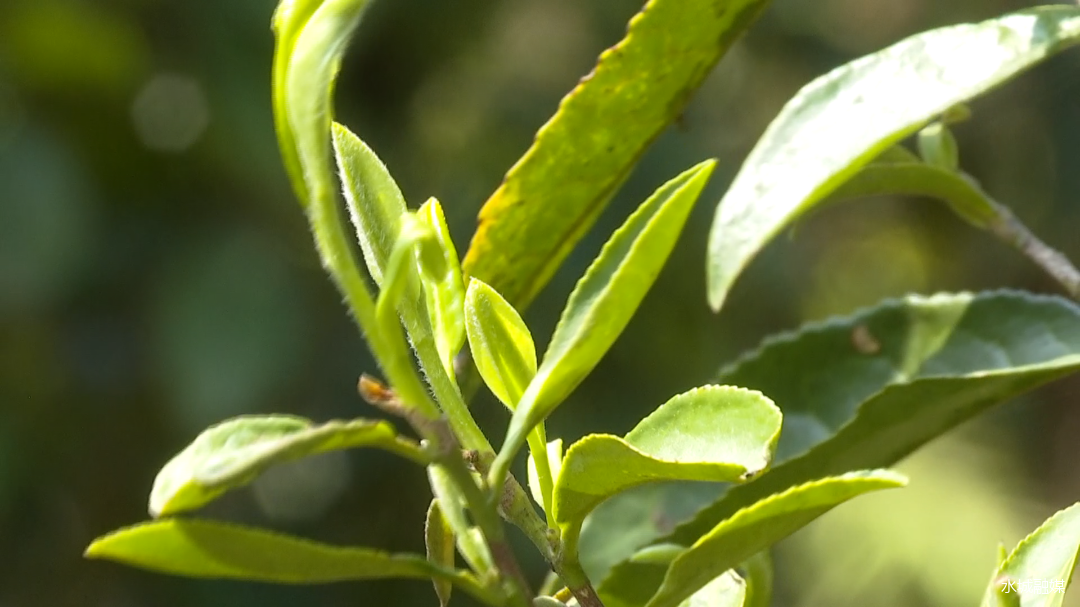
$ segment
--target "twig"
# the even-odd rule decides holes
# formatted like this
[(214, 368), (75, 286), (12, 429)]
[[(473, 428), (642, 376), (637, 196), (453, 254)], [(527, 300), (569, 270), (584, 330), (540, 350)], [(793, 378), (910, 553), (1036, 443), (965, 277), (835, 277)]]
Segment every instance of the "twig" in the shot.
[(997, 219), (989, 224), (988, 230), (1019, 251), (1059, 283), (1072, 299), (1080, 301), (1080, 272), (1064, 254), (1048, 246), (1037, 237), (1006, 207), (994, 201), (990, 201), (997, 213)]

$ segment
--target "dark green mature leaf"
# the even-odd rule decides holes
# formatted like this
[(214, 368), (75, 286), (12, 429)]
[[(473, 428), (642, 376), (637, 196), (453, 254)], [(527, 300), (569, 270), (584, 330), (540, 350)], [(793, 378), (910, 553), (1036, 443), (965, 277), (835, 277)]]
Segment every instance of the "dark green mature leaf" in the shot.
[(657, 276), (674, 246), (691, 209), (715, 166), (715, 161), (709, 160), (689, 169), (663, 185), (638, 208), (610, 238), (570, 295), (540, 366), (513, 414), (506, 439), (493, 468), (504, 473), (530, 431), (547, 417), (595, 367), (628, 323)]
[(400, 230), (401, 218), (406, 212), (406, 203), (396, 183), (385, 166), (373, 151), (358, 137), (341, 124), (333, 123), (332, 128), (333, 148), (349, 212), (369, 273), (376, 285), (382, 285), (384, 273)]
[(586, 518), (581, 531), (579, 554), (582, 565), (591, 580), (603, 580), (613, 566), (631, 556), (638, 549), (671, 532), (678, 523), (689, 518), (699, 510), (717, 499), (723, 492), (723, 484), (694, 482), (663, 482), (639, 486), (617, 495), (601, 504)]
[(307, 419), (283, 415), (243, 416), (220, 423), (204, 431), (186, 448), (166, 464), (156, 477), (150, 498), (150, 514), (156, 517), (198, 508), (231, 489), (246, 485), (270, 466), (327, 451), (368, 446), (382, 448), (423, 463), (425, 459), (418, 445), (397, 437), (393, 426), (384, 421), (358, 420), (348, 422), (333, 421), (317, 426)]
[(557, 113), (538, 131), (535, 143), (507, 174), (505, 181), (481, 209), (478, 229), (464, 261), (465, 274), (484, 280), (520, 309), (524, 309), (547, 282), (579, 239), (585, 234), (651, 142), (681, 113), (690, 97), (731, 44), (768, 4), (767, 0), (650, 0), (630, 24), (626, 38), (602, 54), (596, 67), (562, 102)]
[(1026, 10), (982, 23), (953, 26), (918, 34), (882, 51), (839, 68), (807, 85), (787, 104), (752, 151), (718, 207), (711, 233), (707, 263), (710, 305), (718, 311), (737, 276), (763, 246), (793, 220), (806, 212), (882, 151), (917, 130), (950, 107), (977, 96), (1080, 39), (1080, 6), (1052, 6)]
[(880, 195), (911, 195), (931, 197), (945, 202), (960, 216), (973, 225), (985, 228), (999, 217), (990, 199), (972, 179), (964, 174), (923, 163), (914, 159), (909, 161), (876, 161), (859, 169), (848, 181), (835, 190), (831, 196), (822, 205), (849, 198)]
[(164, 519), (123, 528), (95, 540), (86, 551), (86, 557), (112, 560), (156, 571), (193, 577), (242, 579), (286, 583), (312, 583), (390, 577), (425, 578), (433, 575), (452, 577), (452, 573), (433, 566), (420, 555), (394, 555), (373, 549), (332, 546), (268, 531), (215, 521), (184, 519)]
[(576, 546), (576, 537), (586, 515), (602, 502), (617, 493), (648, 482), (675, 480), (727, 482), (737, 481), (761, 470), (768, 464), (780, 432), (781, 413), (769, 399), (757, 392), (726, 386), (705, 386), (674, 397), (640, 422), (624, 439), (608, 435), (588, 435), (569, 448), (556, 481), (554, 495), (554, 518), (563, 530), (564, 540)]
[[(1013, 604), (1023, 607), (1061, 607), (1064, 597), (1064, 591), (1071, 582), (1080, 549), (1080, 502), (1057, 513), (1021, 542), (998, 568), (983, 600), (983, 607), (996, 607)], [(1047, 584), (1042, 589), (1032, 586), (1035, 581)], [(1055, 588), (1054, 581), (1061, 587)]]
[(753, 481), (731, 489), (725, 496), (663, 540), (687, 545), (738, 510), (772, 494), (819, 477), (867, 468), (890, 466), (926, 442), (993, 405), (1080, 369), (1080, 307), (1063, 299), (1006, 291), (978, 295), (948, 294), (891, 300), (848, 317), (807, 325), (799, 331), (768, 338), (761, 347), (722, 371), (718, 381), (757, 389), (770, 395), (784, 411), (784, 424), (773, 468)]
[(799, 529), (839, 504), (866, 492), (902, 486), (907, 482), (902, 476), (888, 471), (877, 470), (857, 472), (813, 481), (771, 496), (742, 509), (707, 532), (668, 562), (653, 562), (635, 558), (616, 566), (597, 590), (608, 607), (634, 606), (661, 607), (674, 607), (718, 576)]

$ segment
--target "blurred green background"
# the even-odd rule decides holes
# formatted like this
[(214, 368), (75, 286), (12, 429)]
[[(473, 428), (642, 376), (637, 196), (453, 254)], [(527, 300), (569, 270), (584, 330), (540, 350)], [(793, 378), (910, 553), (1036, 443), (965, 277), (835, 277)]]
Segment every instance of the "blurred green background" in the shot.
[[(272, 1), (1, 0), (0, 22), (0, 607), (89, 605), (120, 607), (436, 604), (431, 587), (419, 582), (381, 582), (292, 587), (170, 578), (80, 558), (93, 536), (146, 518), (146, 497), (157, 469), (208, 424), (244, 412), (291, 412), (319, 419), (377, 414), (355, 394), (355, 379), (375, 366), (319, 266), (279, 160), (269, 106)], [(718, 317), (705, 308), (704, 243), (715, 203), (766, 124), (799, 86), (835, 66), (926, 28), (990, 17), (1035, 3), (1010, 0), (777, 0), (707, 81), (678, 123), (662, 136), (526, 317), (542, 350), (568, 291), (611, 231), (655, 186), (706, 156), (721, 163), (666, 271), (615, 348), (549, 423), (549, 436), (573, 440), (590, 430), (622, 433), (669, 396), (705, 382), (720, 364), (767, 334), (905, 293), (1012, 287), (1055, 293), (1055, 286), (1004, 245), (970, 229), (932, 201), (879, 199), (843, 205), (811, 218), (759, 256)], [(641, 0), (381, 0), (373, 5), (345, 62), (337, 93), (338, 116), (379, 152), (414, 207), (432, 194), (442, 199), (460, 252), (468, 246), (478, 209), (556, 106), (603, 49), (618, 41)], [(1080, 378), (1073, 377), (1006, 406), (942, 439), (899, 467), (914, 476), (909, 489), (866, 497), (837, 510), (778, 547), (776, 605), (973, 605), (988, 579), (998, 540), (1012, 545), (1053, 511), (1080, 499)], [(1080, 261), (1080, 50), (1072, 50), (973, 104), (975, 118), (957, 127), (963, 166), (1052, 245)], [(421, 519), (429, 498), (424, 473), (378, 452), (336, 453), (274, 470), (252, 487), (212, 505), (210, 516), (254, 523), (333, 542), (422, 551)], [(483, 392), (473, 406), (483, 426), (500, 439), (507, 415)], [(540, 563), (529, 556), (530, 576), (539, 582)]]

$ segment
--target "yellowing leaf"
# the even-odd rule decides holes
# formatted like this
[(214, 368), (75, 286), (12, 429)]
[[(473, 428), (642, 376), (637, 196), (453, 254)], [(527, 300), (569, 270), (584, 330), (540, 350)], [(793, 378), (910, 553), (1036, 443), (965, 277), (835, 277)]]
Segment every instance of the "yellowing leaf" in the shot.
[(630, 22), (625, 38), (601, 55), (595, 69), (564, 99), (555, 115), (538, 131), (534, 144), (510, 170), (503, 183), (481, 209), (478, 229), (464, 261), (465, 274), (484, 280), (515, 306), (523, 310), (547, 282), (580, 238), (586, 233), (652, 141), (682, 112), (690, 97), (735, 40), (768, 4), (767, 0), (650, 0)]

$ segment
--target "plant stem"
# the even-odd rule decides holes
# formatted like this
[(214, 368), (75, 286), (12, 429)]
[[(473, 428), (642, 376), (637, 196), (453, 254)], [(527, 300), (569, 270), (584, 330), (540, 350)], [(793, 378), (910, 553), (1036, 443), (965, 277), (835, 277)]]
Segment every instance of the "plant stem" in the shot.
[(1018, 250), (1058, 282), (1073, 299), (1080, 301), (1080, 272), (1065, 255), (1047, 245), (1038, 238), (1006, 207), (994, 201), (990, 201), (998, 216), (988, 227), (989, 231)]
[(531, 607), (530, 594), (527, 583), (505, 537), (502, 522), (482, 490), (478, 485), (461, 454), (461, 449), (448, 422), (442, 418), (442, 428), (432, 433), (437, 437), (436, 457), (437, 463), (447, 474), (459, 489), (477, 525), (485, 537), (496, 566), (501, 574), (510, 604), (515, 607)]
[(529, 434), (527, 440), (533, 459), (542, 500), (542, 506), (544, 510), (549, 528), (556, 531), (557, 527), (553, 517), (552, 510), (553, 477), (547, 447), (546, 432), (542, 421)]
[(487, 454), (494, 454), (493, 448), (471, 414), (457, 386), (447, 373), (441, 361), (433, 338), (424, 339), (414, 336), (413, 344), (421, 367), (425, 374), (438, 402), (448, 419), (451, 426), (464, 448)]
[(559, 560), (556, 567), (556, 572), (576, 599), (580, 607), (603, 607), (603, 604), (576, 557), (576, 551), (571, 558), (570, 552), (565, 552)]
[[(410, 419), (425, 438), (432, 442), (440, 465), (454, 481), (467, 503), (490, 548), (504, 583), (512, 607), (530, 607), (527, 585), (505, 538), (501, 521), (493, 507), (473, 478), (461, 456), (460, 446), (449, 424), (444, 432), (438, 431), (439, 411), (411, 365), (401, 335), (388, 335), (377, 321), (376, 307), (361, 275), (355, 256), (342, 228), (341, 215), (332, 192), (324, 187), (314, 187), (308, 210), (308, 216), (321, 261), (340, 290), (393, 388), (417, 415)], [(463, 411), (479, 436), (484, 438), (454, 388)], [(434, 368), (437, 374), (442, 368), (436, 353)]]

